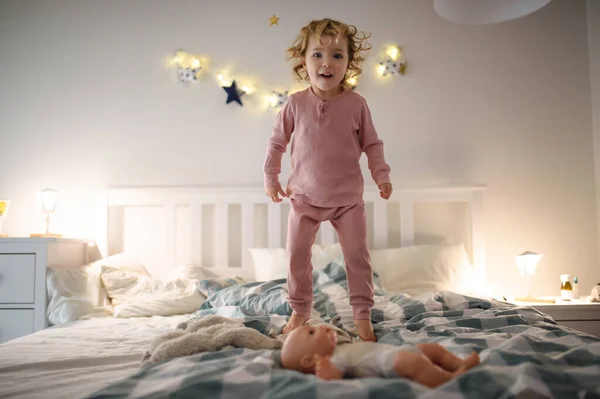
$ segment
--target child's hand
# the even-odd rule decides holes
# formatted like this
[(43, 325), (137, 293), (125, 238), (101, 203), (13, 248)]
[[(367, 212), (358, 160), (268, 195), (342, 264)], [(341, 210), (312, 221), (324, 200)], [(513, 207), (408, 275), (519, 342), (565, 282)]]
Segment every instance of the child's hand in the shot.
[(389, 199), (391, 195), (393, 190), (392, 185), (391, 183), (384, 183), (379, 186), (380, 192), (380, 196), (384, 199)]
[(315, 374), (316, 376), (325, 380), (341, 379), (343, 377), (341, 372), (335, 368), (335, 367), (330, 361), (329, 357), (324, 357), (320, 355), (315, 355), (316, 360), (315, 361)]
[(267, 196), (271, 198), (273, 202), (281, 202), (282, 198), (279, 197), (279, 193), (283, 198), (287, 196), (279, 183), (277, 187), (265, 187), (265, 192)]

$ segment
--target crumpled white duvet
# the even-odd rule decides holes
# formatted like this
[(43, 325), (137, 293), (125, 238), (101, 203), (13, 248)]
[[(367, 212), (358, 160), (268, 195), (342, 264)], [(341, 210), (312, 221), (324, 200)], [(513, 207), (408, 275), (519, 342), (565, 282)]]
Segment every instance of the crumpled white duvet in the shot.
[(113, 316), (119, 318), (162, 316), (191, 313), (198, 309), (204, 302), (206, 298), (198, 291), (196, 281), (183, 277), (176, 277), (169, 280), (165, 280), (146, 275), (137, 274), (115, 268), (103, 267), (101, 279), (113, 306)]
[(140, 369), (140, 362), (146, 349), (155, 338), (176, 328), (177, 324), (188, 319), (189, 314), (166, 317), (157, 316), (145, 318), (119, 319), (106, 317), (86, 320), (80, 320), (46, 329), (5, 343), (0, 346), (0, 398), (65, 398), (74, 399), (86, 396), (122, 378), (129, 376)]

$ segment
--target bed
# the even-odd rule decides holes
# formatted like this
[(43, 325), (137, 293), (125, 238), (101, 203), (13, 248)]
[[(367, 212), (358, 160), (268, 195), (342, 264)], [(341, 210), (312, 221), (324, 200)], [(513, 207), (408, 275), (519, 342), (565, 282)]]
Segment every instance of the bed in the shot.
[[(23, 398), (100, 398), (199, 397), (348, 398), (479, 397), (591, 398), (600, 396), (600, 338), (558, 325), (552, 318), (531, 308), (509, 304), (489, 297), (485, 291), (485, 250), (483, 212), (483, 186), (417, 187), (395, 190), (392, 202), (384, 202), (371, 187), (365, 193), (376, 293), (372, 319), (379, 342), (392, 344), (438, 342), (462, 358), (477, 350), (482, 364), (434, 391), (402, 379), (368, 379), (328, 382), (280, 368), (277, 350), (237, 348), (182, 356), (141, 368), (142, 357), (153, 340), (187, 322), (217, 315), (235, 319), (265, 335), (280, 331), (291, 311), (285, 300), (285, 251), (286, 205), (269, 204), (260, 188), (155, 187), (108, 189), (104, 210), (107, 222), (99, 234), (98, 245), (105, 250), (103, 258), (75, 270), (48, 272), (48, 315), (54, 326), (0, 345), (0, 397)], [(323, 223), (313, 250), (314, 320), (331, 323), (355, 336), (343, 263), (334, 230)], [(70, 293), (56, 289), (56, 279), (82, 277), (84, 292)], [(71, 301), (90, 305), (81, 314), (59, 311), (55, 304)]]

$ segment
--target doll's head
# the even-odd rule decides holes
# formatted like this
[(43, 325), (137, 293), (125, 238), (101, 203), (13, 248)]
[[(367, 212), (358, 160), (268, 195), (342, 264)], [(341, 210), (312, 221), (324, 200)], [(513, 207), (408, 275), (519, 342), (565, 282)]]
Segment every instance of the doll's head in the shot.
[(316, 359), (315, 355), (328, 356), (332, 356), (337, 344), (337, 334), (335, 330), (326, 325), (313, 326), (305, 325), (290, 332), (284, 342), (281, 352), (281, 360), (284, 368), (296, 370), (305, 373), (313, 373)]

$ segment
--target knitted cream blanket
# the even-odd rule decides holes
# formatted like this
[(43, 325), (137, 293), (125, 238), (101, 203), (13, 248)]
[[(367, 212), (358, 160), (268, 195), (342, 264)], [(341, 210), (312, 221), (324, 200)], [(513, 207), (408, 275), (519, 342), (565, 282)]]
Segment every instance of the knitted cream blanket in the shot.
[[(164, 334), (156, 338), (145, 353), (141, 363), (142, 367), (173, 358), (209, 351), (216, 351), (233, 348), (264, 349), (280, 349), (288, 334), (277, 334), (272, 331), (269, 335), (275, 338), (267, 336), (254, 329), (245, 326), (239, 321), (217, 315), (210, 315), (203, 318), (181, 323), (176, 330)], [(338, 345), (351, 342), (352, 338), (348, 333), (333, 325), (327, 324), (337, 332), (338, 338)], [(319, 319), (309, 321), (305, 324), (312, 325), (325, 324)]]
[(267, 349), (280, 349), (282, 345), (282, 340), (271, 338), (254, 329), (245, 326), (239, 321), (216, 315), (211, 315), (201, 319), (193, 320), (185, 324), (179, 329), (166, 333), (156, 338), (145, 353), (141, 362), (142, 367), (177, 357), (190, 355), (207, 351), (217, 351), (232, 348)]

